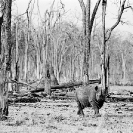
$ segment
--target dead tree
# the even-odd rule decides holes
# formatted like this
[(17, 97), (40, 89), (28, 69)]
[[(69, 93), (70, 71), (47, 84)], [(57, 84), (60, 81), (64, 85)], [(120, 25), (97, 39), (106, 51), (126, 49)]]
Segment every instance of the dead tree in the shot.
[(103, 38), (102, 47), (101, 62), (102, 76), (101, 74), (102, 80), (102, 85), (104, 90), (105, 90), (107, 81), (106, 80), (106, 70), (105, 66), (106, 58), (106, 49), (105, 34), (105, 17), (107, 2), (107, 0), (103, 0), (102, 3), (102, 24)]
[(91, 15), (90, 11), (91, 5), (91, 0), (87, 0), (87, 4), (85, 5), (83, 1), (84, 0), (78, 0), (81, 8), (82, 9), (82, 13), (83, 29), (83, 34), (85, 38), (84, 49), (84, 73), (86, 76), (87, 77), (86, 82), (89, 82), (89, 67), (90, 53), (90, 49), (91, 35), (94, 21), (99, 5), (101, 1), (102, 0), (97, 0), (97, 1), (93, 10), (92, 15)]
[(46, 69), (45, 78), (45, 82), (44, 80), (45, 84), (45, 90), (44, 91), (49, 95), (51, 95), (51, 86), (59, 85), (59, 84), (56, 77), (55, 76), (53, 67), (49, 66), (49, 64), (47, 64), (45, 68)]
[(52, 66), (50, 69), (50, 74), (51, 86), (58, 85), (59, 85), (57, 78), (55, 76), (54, 72), (54, 68)]
[(45, 68), (45, 76), (44, 83), (45, 81), (45, 86), (44, 90), (47, 94), (48, 95), (50, 96), (51, 94), (51, 83), (50, 76), (49, 65), (47, 64)]
[(109, 58), (110, 58), (108, 53), (107, 52), (107, 42), (110, 38), (112, 31), (117, 27), (121, 20), (122, 15), (125, 9), (130, 8), (130, 6), (125, 7), (126, 0), (122, 0), (124, 1), (119, 3), (121, 4), (120, 7), (120, 8), (117, 19), (113, 26), (106, 31), (105, 30), (105, 16), (106, 12), (107, 0), (103, 0), (102, 3), (102, 21), (103, 37), (102, 45), (101, 60), (101, 65), (102, 73), (101, 78), (102, 76), (102, 80), (103, 90), (104, 88), (105, 92), (108, 92), (109, 82)]
[(2, 120), (6, 118), (7, 118), (8, 114), (8, 81), (11, 75), (11, 12), (12, 0), (5, 0), (4, 2), (1, 0), (0, 3), (2, 8), (2, 4), (3, 5), (4, 5), (3, 11), (1, 8), (1, 12), (0, 11), (1, 16), (0, 17), (3, 17), (4, 22), (3, 25), (4, 26), (0, 25), (1, 26), (2, 26), (3, 34), (4, 38), (4, 42), (1, 47), (1, 61), (0, 68), (1, 66), (0, 75), (0, 119)]

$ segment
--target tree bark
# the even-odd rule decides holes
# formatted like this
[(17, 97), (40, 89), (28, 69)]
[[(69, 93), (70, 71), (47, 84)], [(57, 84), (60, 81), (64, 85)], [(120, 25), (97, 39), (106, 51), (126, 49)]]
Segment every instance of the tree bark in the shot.
[[(8, 86), (9, 88), (8, 83), (8, 81), (11, 75), (11, 47), (12, 49), (11, 40), (11, 12), (12, 0), (5, 0), (5, 7), (3, 16), (4, 22), (3, 20), (4, 24), (3, 31), (5, 36), (4, 41), (4, 45), (5, 46), (1, 47), (5, 49), (1, 49), (5, 51), (5, 53), (3, 53), (3, 59), (4, 57), (2, 64), (0, 74), (0, 87), (1, 85), (0, 90), (0, 120), (2, 120), (6, 118), (7, 118), (8, 114)], [(4, 2), (2, 1), (0, 1), (0, 2)]]
[(101, 62), (102, 75), (101, 75), (103, 90), (106, 90), (106, 83), (107, 85), (106, 78), (106, 66), (105, 68), (106, 60), (106, 43), (105, 38), (106, 40), (105, 35), (105, 17), (107, 2), (107, 0), (103, 0), (102, 3), (102, 28), (103, 34), (102, 47)]
[(109, 92), (110, 86), (110, 56), (111, 55), (107, 54), (106, 67), (106, 73), (107, 77), (106, 75), (107, 81), (107, 86), (106, 87), (108, 88), (107, 93)]
[(91, 37), (90, 26), (90, 12), (91, 4), (91, 0), (87, 0), (86, 11), (86, 36), (85, 41), (86, 39), (85, 48), (85, 68), (86, 66), (85, 70), (86, 68), (86, 73), (85, 73), (87, 77), (87, 83), (89, 83), (89, 75), (90, 75), (89, 71), (89, 67), (90, 53), (90, 41)]
[(1, 37), (1, 33), (2, 25), (3, 21), (4, 9), (5, 4), (3, 0), (0, 0), (0, 55), (2, 51), (2, 46)]
[[(19, 44), (18, 39), (18, 22), (16, 22), (16, 51), (15, 64), (15, 80), (18, 81), (19, 81), (19, 65), (18, 62), (19, 64), (18, 51), (18, 42)], [(13, 90), (18, 92), (19, 90), (19, 86), (17, 83), (15, 86), (15, 90)]]

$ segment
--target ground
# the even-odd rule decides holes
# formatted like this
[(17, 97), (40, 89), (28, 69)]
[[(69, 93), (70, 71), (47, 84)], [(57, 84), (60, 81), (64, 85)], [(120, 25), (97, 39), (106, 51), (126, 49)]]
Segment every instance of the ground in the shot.
[(9, 115), (7, 120), (5, 121), (1, 121), (0, 124), (0, 133), (132, 133), (133, 131), (133, 103), (131, 102), (106, 102), (100, 111), (101, 115), (101, 117), (94, 117), (94, 112), (92, 108), (88, 108), (84, 109), (85, 116), (81, 117), (77, 115), (77, 105), (75, 101), (73, 100), (58, 100), (46, 99), (42, 99), (41, 102), (33, 103), (21, 103), (11, 104), (9, 107)]

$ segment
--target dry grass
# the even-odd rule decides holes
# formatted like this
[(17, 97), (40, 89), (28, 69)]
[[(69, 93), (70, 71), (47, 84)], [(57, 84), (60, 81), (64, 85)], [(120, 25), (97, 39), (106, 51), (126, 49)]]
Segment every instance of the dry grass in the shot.
[(129, 133), (133, 132), (133, 103), (128, 102), (126, 103), (122, 102), (114, 103), (105, 103), (103, 107), (100, 111), (100, 112), (102, 116), (97, 118), (93, 117), (94, 112), (93, 112), (92, 108), (88, 108), (84, 109), (85, 117), (81, 117), (77, 116), (77, 105), (75, 101), (71, 100), (48, 100), (44, 99), (40, 102), (36, 103), (24, 103), (12, 105), (9, 106), (9, 116), (8, 120), (0, 122), (0, 133)]

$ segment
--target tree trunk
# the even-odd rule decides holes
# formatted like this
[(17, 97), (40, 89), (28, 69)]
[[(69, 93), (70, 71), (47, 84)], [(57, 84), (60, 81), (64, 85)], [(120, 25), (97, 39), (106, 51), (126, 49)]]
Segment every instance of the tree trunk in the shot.
[(86, 41), (85, 52), (85, 56), (86, 58), (85, 62), (86, 66), (85, 64), (86, 68), (84, 69), (86, 69), (87, 83), (89, 83), (89, 78), (90, 74), (89, 71), (89, 67), (90, 53), (90, 40), (91, 36), (90, 27), (90, 14), (91, 0), (87, 0), (86, 11)]
[(106, 65), (105, 67), (106, 63), (106, 45), (105, 30), (105, 17), (107, 2), (107, 0), (103, 0), (102, 3), (102, 25), (103, 37), (102, 48), (101, 61), (101, 65), (102, 73), (101, 77), (103, 89), (103, 91), (104, 89), (106, 94), (106, 87), (107, 83), (106, 76)]
[(122, 53), (122, 84), (124, 85), (126, 82), (126, 62), (124, 58), (124, 53)]
[[(106, 13), (107, 0), (103, 0), (102, 3), (102, 13), (103, 29), (103, 42), (102, 51), (101, 58), (102, 64), (101, 62), (102, 66), (102, 79), (103, 89), (105, 89), (105, 93), (108, 92), (108, 88), (107, 81), (106, 76), (107, 78), (107, 72), (108, 74), (110, 73), (105, 70), (106, 69), (105, 65), (106, 61), (106, 44), (110, 37), (113, 30), (117, 27), (120, 22), (122, 15), (125, 9), (129, 8), (130, 6), (129, 7), (125, 7), (126, 0), (122, 0), (124, 1), (120, 2), (120, 6), (118, 14), (117, 20), (111, 28), (106, 31), (106, 37), (105, 34), (105, 11)], [(109, 76), (108, 79), (109, 81)]]
[(52, 66), (50, 69), (50, 74), (51, 86), (58, 85), (59, 85), (57, 78), (55, 76), (54, 72), (54, 68)]
[[(27, 67), (28, 65), (27, 65), (28, 55), (27, 55), (28, 53), (27, 53), (28, 52), (28, 38), (29, 38), (29, 33), (28, 33), (28, 36), (27, 33), (25, 33), (24, 79), (27, 81), (27, 69), (29, 68)], [(28, 31), (29, 32), (29, 31)]]
[(83, 67), (84, 69), (84, 73), (86, 77), (85, 82), (88, 83), (89, 83), (89, 67), (90, 53), (90, 49), (91, 35), (93, 24), (98, 8), (101, 0), (97, 0), (97, 3), (96, 3), (93, 11), (91, 17), (90, 16), (91, 0), (87, 0), (87, 3), (85, 7), (85, 5), (83, 1), (84, 0), (78, 0), (81, 8), (82, 9), (82, 13), (83, 17), (82, 15), (83, 20), (82, 18), (83, 24), (83, 31), (85, 39), (84, 46), (84, 63)]
[(110, 57), (108, 53), (106, 63), (106, 72), (107, 84), (106, 88), (108, 88), (107, 93), (109, 92), (110, 84)]
[(0, 16), (0, 55), (2, 51), (2, 47), (1, 36), (1, 29), (3, 21), (3, 16), (4, 15)]
[[(4, 20), (4, 25), (3, 29), (5, 37), (4, 40), (4, 47), (2, 47), (5, 52), (3, 56), (4, 60), (2, 63), (0, 74), (0, 87), (1, 85), (0, 90), (0, 120), (7, 118), (8, 114), (8, 81), (11, 75), (11, 12), (12, 0), (5, 0), (5, 8), (4, 17), (2, 12), (1, 11), (2, 15), (2, 16)], [(1, 6), (3, 4), (2, 2), (4, 1), (0, 1)]]
[[(37, 79), (40, 79), (40, 52), (39, 52), (39, 49), (37, 45), (36, 52), (37, 55), (36, 54), (37, 58), (36, 59), (37, 61), (36, 61), (36, 76), (37, 76)], [(38, 44), (35, 44), (38, 45)], [(37, 42), (36, 42), (37, 43)]]
[[(16, 52), (15, 65), (15, 80), (18, 81), (19, 81), (19, 71), (18, 58), (18, 22), (16, 22)], [(19, 90), (19, 85), (17, 84), (15, 84), (15, 90), (13, 90), (18, 92)]]
[(51, 94), (51, 85), (50, 81), (51, 83), (50, 76), (49, 64), (46, 64), (45, 69), (45, 86), (44, 90), (47, 94), (48, 95), (50, 96)]
[[(15, 73), (16, 75), (15, 76), (15, 80), (18, 81), (19, 81), (19, 72), (20, 74), (19, 68), (18, 61), (16, 62), (15, 71), (16, 69)], [(19, 92), (19, 85), (17, 84), (15, 84), (15, 90), (13, 91)]]

